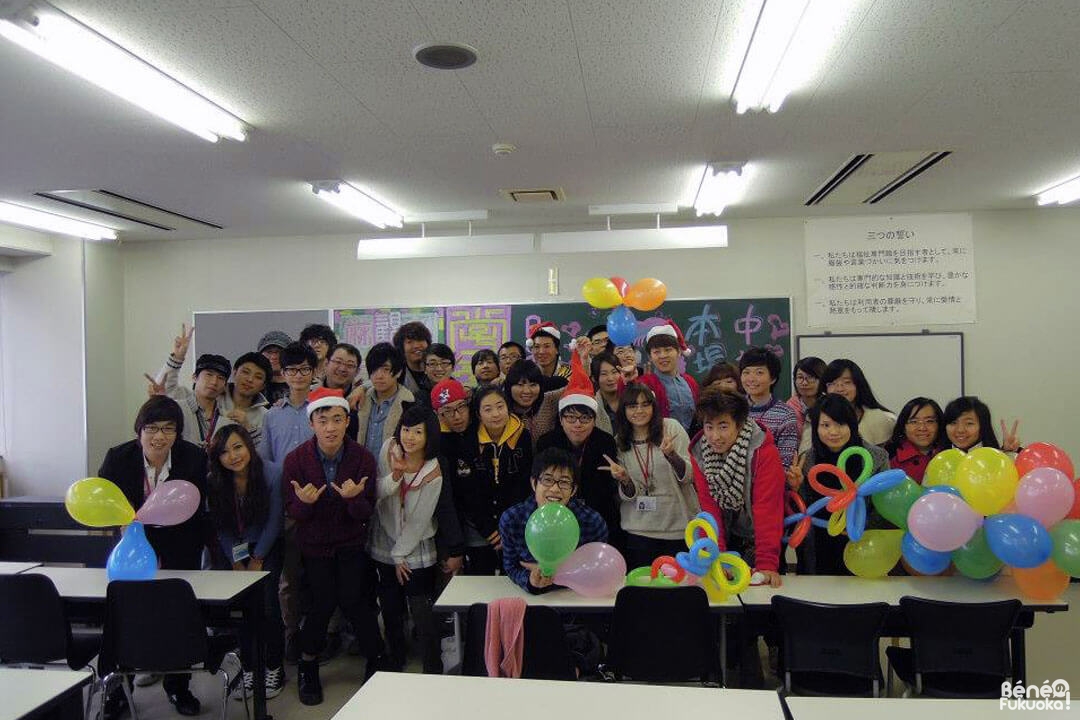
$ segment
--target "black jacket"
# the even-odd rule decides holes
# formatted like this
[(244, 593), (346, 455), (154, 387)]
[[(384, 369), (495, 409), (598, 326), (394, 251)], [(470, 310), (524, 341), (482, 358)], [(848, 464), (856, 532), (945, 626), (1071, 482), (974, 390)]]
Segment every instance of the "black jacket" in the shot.
[[(612, 544), (618, 546), (620, 535), (620, 521), (619, 502), (617, 494), (617, 483), (608, 470), (599, 470), (598, 467), (608, 465), (605, 454), (615, 460), (617, 451), (613, 436), (595, 427), (585, 442), (578, 467), (579, 497), (590, 507), (602, 516), (607, 524)], [(575, 456), (571, 444), (560, 424), (539, 439), (537, 446), (537, 454), (550, 447), (560, 448)]]
[(499, 518), (506, 509), (528, 497), (531, 491), (529, 480), (532, 460), (532, 441), (528, 431), (523, 428), (513, 447), (506, 443), (499, 451), (498, 477), (493, 474), (495, 448), (489, 443), (482, 449), (480, 445), (477, 428), (470, 427), (453, 450), (444, 447), (445, 468), (451, 471), (455, 506), (464, 524), (472, 525), (485, 539), (498, 529)]

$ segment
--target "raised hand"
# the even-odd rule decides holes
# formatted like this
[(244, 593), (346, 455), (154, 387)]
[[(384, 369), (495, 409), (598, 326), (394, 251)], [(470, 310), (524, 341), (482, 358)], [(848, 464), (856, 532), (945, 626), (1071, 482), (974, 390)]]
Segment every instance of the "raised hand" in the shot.
[(317, 489), (310, 483), (302, 487), (295, 481), (290, 482), (298, 499), (305, 504), (313, 504), (318, 500), (326, 489), (328, 485), (324, 485)]
[(1011, 429), (1007, 430), (1006, 421), (1001, 418), (1000, 425), (1002, 434), (1001, 449), (1005, 452), (1015, 452), (1020, 448), (1020, 443), (1017, 434), (1019, 419), (1014, 420)]
[(344, 499), (350, 499), (362, 493), (366, 487), (367, 477), (363, 477), (357, 484), (351, 478), (340, 484), (331, 484), (335, 491)]
[(789, 488), (796, 490), (800, 487), (803, 482), (804, 478), (803, 468), (806, 460), (805, 454), (798, 457), (793, 461), (791, 466), (785, 471), (786, 481)]
[(626, 468), (615, 461), (605, 454), (603, 456), (608, 463), (608, 465), (603, 465), (596, 468), (599, 470), (606, 470), (610, 472), (613, 478), (621, 483), (625, 483), (629, 481), (629, 476)]
[(674, 435), (669, 434), (665, 434), (659, 448), (664, 456), (669, 456), (675, 452)]
[(182, 362), (186, 357), (191, 340), (195, 329), (193, 324), (189, 329), (186, 323), (182, 323), (182, 327), (180, 335), (175, 338), (173, 342), (172, 356), (177, 360)]
[(346, 398), (349, 404), (351, 410), (355, 411), (360, 404), (363, 403), (366, 398), (366, 391), (362, 384), (357, 384)]
[(397, 441), (393, 440), (389, 448), (389, 462), (394, 481), (400, 481), (404, 474), (407, 468), (407, 462), (403, 450)]
[(156, 395), (165, 395), (166, 393), (164, 382), (158, 382), (156, 378), (147, 373), (144, 373), (144, 377), (148, 382), (148, 387), (147, 389), (148, 397), (152, 397)]

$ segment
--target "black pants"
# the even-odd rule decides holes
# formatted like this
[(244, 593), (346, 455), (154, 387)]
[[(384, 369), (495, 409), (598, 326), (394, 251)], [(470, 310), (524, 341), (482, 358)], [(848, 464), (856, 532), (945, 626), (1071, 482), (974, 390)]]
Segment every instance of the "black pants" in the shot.
[(377, 582), (372, 561), (361, 546), (337, 548), (332, 557), (303, 556), (304, 581), (310, 594), (311, 602), (300, 630), (301, 651), (308, 655), (317, 655), (324, 648), (328, 625), (335, 609), (340, 608), (343, 614), (352, 624), (362, 654), (371, 661), (381, 653), (382, 648), (374, 602)]
[[(265, 639), (265, 667), (272, 669), (280, 668), (283, 662), (284, 640), (284, 629), (279, 598), (279, 586), (282, 570), (283, 544), (280, 538), (264, 559), (262, 569), (270, 574), (264, 584), (264, 612), (263, 635)], [(245, 624), (241, 639), (241, 658), (245, 669), (252, 670), (255, 656), (254, 636), (247, 631)], [(249, 547), (249, 553), (254, 551), (254, 542)]]
[(465, 564), (464, 574), (474, 576), (490, 576), (502, 571), (501, 554), (489, 546), (466, 547), (465, 552)]
[(628, 570), (644, 566), (648, 568), (657, 557), (666, 555), (674, 557), (678, 552), (686, 552), (687, 548), (684, 539), (672, 540), (655, 539), (632, 533), (626, 533), (626, 559)]
[(414, 625), (417, 630), (422, 650), (423, 672), (437, 674), (442, 672), (440, 640), (433, 621), (432, 607), (434, 596), (436, 567), (432, 567), (413, 570), (404, 586), (398, 582), (395, 566), (376, 562), (379, 580), (378, 585), (378, 594), (389, 653), (395, 666), (403, 668), (407, 655), (407, 646), (405, 632), (406, 606), (412, 616)]

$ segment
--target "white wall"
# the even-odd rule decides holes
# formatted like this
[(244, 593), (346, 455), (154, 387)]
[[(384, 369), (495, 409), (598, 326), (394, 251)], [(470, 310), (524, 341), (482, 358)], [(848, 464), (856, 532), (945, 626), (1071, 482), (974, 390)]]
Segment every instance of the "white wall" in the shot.
[(119, 247), (113, 244), (87, 242), (85, 246), (86, 385), (87, 443), (87, 465), (90, 473), (96, 473), (108, 448), (132, 436), (132, 418), (126, 411), (124, 392), (124, 320), (123, 267)]

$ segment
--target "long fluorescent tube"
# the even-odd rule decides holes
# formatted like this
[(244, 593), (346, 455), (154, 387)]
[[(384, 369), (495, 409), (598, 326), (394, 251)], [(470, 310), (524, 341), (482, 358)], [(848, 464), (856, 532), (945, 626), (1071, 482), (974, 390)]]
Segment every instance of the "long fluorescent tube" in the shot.
[(469, 221), (486, 220), (489, 216), (489, 210), (478, 210), (452, 211), (421, 213), (413, 214), (404, 216), (404, 222), (412, 224), (458, 221)]
[(222, 136), (242, 142), (245, 138), (245, 124), (234, 116), (88, 27), (52, 7), (43, 4), (31, 8), (16, 18), (0, 20), (0, 35), (68, 71), (147, 111), (208, 141), (215, 142)]
[(4, 222), (40, 230), (74, 236), (92, 240), (117, 240), (116, 231), (106, 227), (6, 202), (0, 202), (0, 222)]
[(352, 215), (381, 229), (388, 227), (400, 228), (403, 224), (402, 214), (374, 196), (369, 191), (361, 190), (349, 183), (336, 181), (313, 182), (312, 188), (317, 197)]
[(594, 216), (645, 214), (671, 214), (679, 212), (677, 203), (639, 203), (637, 204), (616, 204), (590, 205), (588, 209), (589, 215)]
[(448, 257), (459, 256), (528, 254), (533, 251), (533, 234), (524, 234), (406, 237), (362, 239), (358, 241), (357, 260), (371, 260), (434, 257)]
[(745, 191), (747, 177), (746, 166), (734, 164), (728, 165), (707, 164), (705, 168), (694, 202), (694, 207), (698, 217), (709, 214), (719, 217), (727, 206), (739, 200)]
[(1037, 195), (1037, 203), (1041, 206), (1055, 203), (1061, 205), (1068, 204), (1080, 199), (1080, 175), (1043, 191)]
[(709, 226), (586, 231), (542, 233), (540, 240), (540, 252), (545, 253), (568, 253), (711, 248), (727, 247), (727, 226), (723, 225)]

